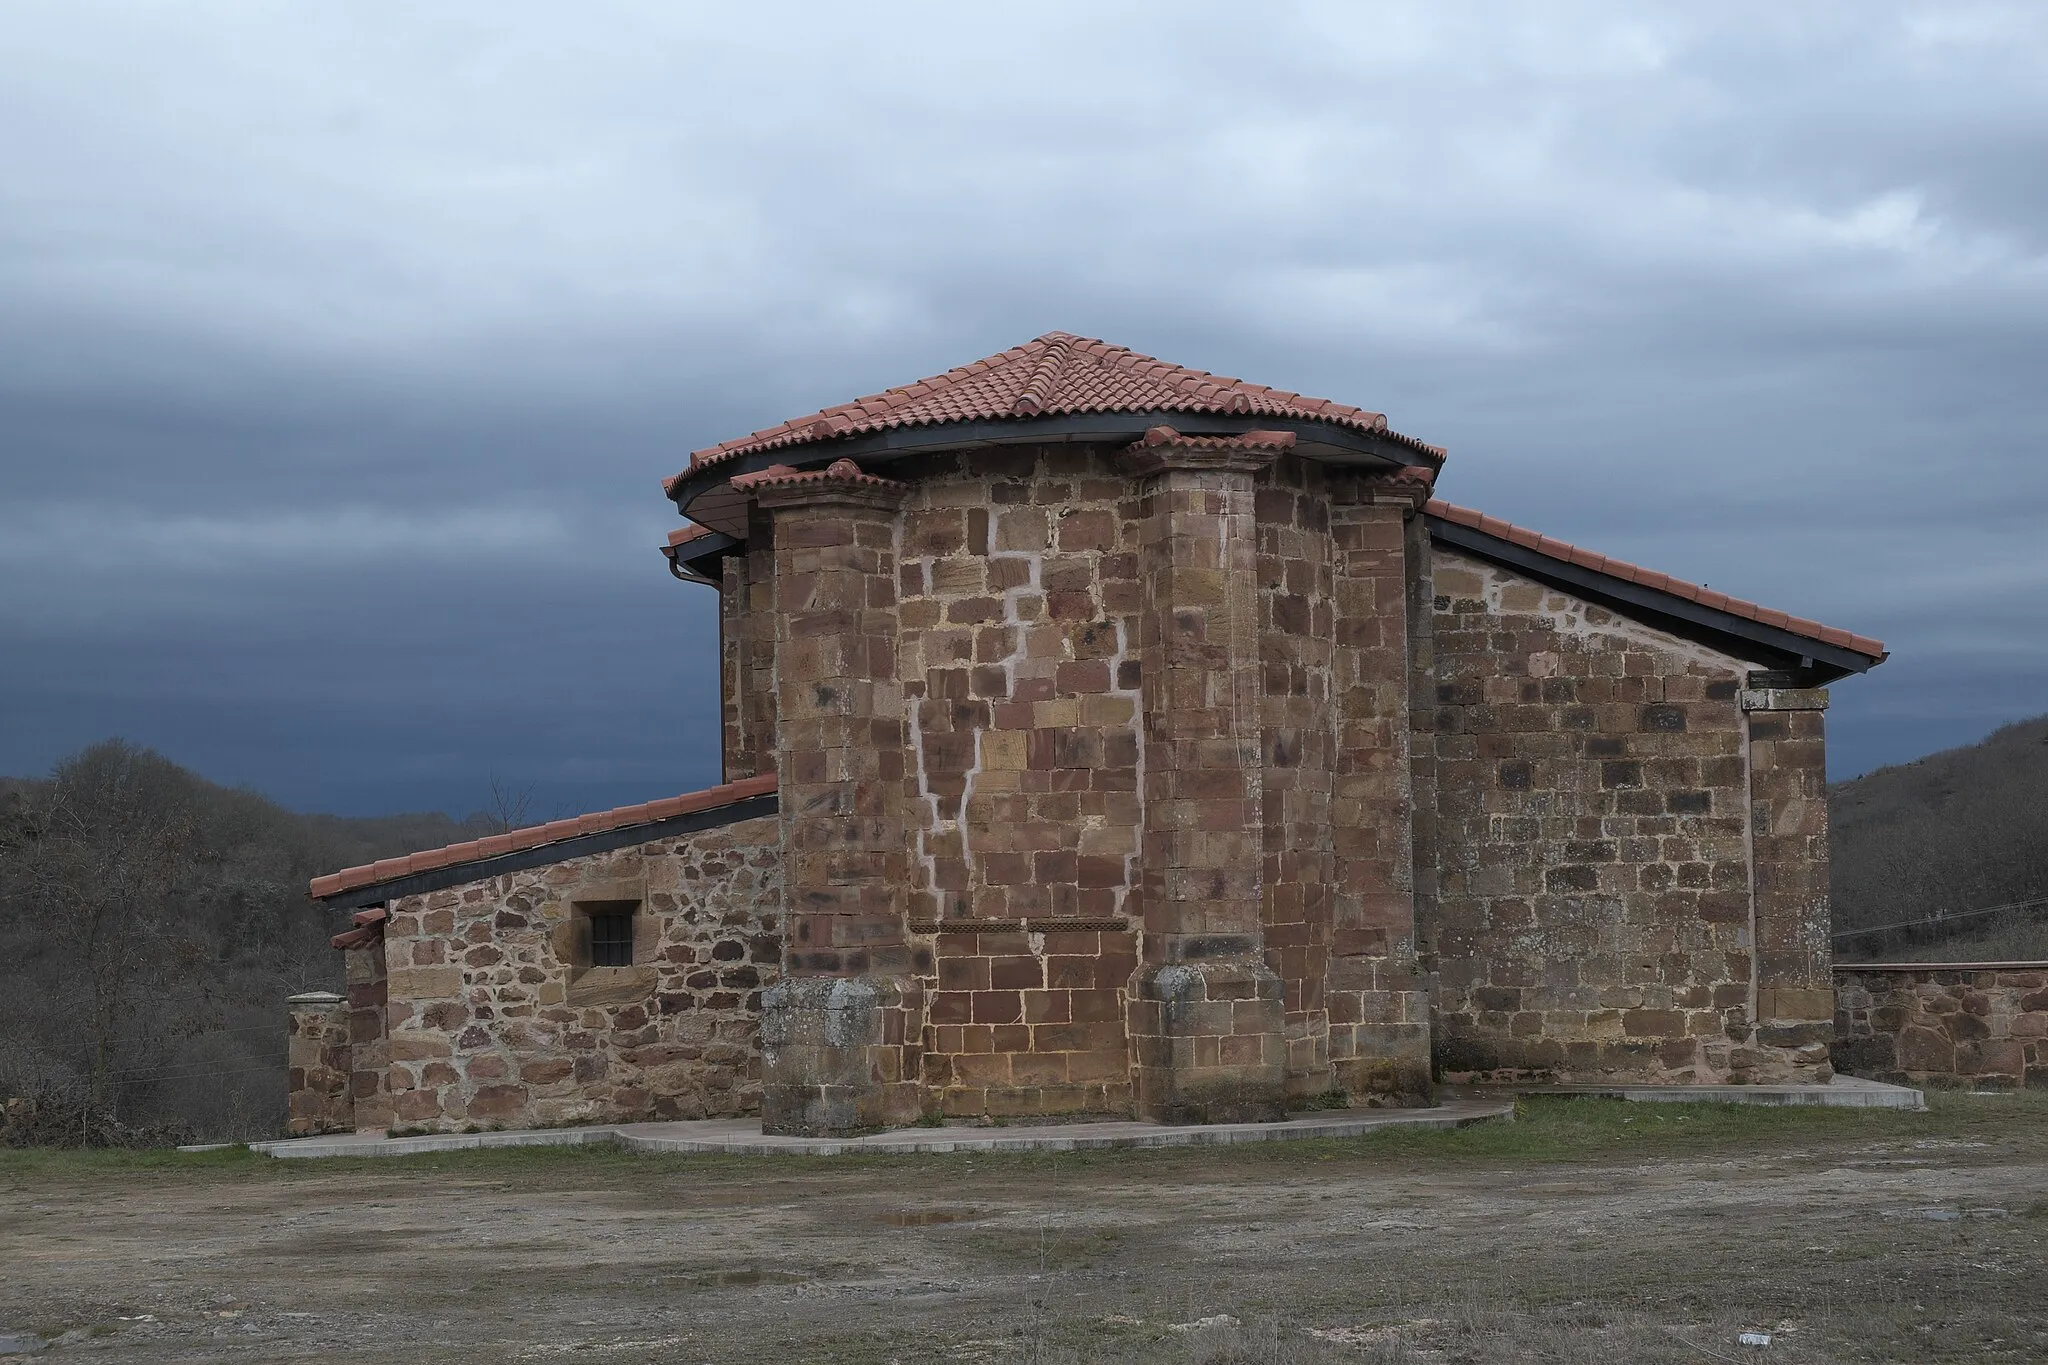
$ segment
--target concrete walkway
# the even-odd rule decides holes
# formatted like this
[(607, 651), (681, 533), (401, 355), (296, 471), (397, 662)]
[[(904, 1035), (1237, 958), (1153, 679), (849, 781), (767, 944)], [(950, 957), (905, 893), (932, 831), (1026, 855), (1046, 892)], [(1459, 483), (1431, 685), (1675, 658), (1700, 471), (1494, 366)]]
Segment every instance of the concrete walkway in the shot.
[(1076, 1122), (987, 1127), (904, 1128), (847, 1139), (817, 1139), (763, 1135), (758, 1119), (728, 1119), (387, 1138), (377, 1134), (344, 1134), (249, 1144), (252, 1149), (280, 1158), (386, 1156), (524, 1146), (616, 1143), (633, 1152), (811, 1156), (977, 1152), (1075, 1151), (1354, 1137), (1389, 1128), (1453, 1129), (1484, 1121), (1513, 1119), (1513, 1097), (1461, 1098), (1432, 1108), (1326, 1111), (1281, 1122), (1177, 1126), (1131, 1121)]
[(1486, 1087), (1474, 1086), (1462, 1093), (1474, 1096), (1570, 1096), (1619, 1099), (1639, 1102), (1731, 1103), (1923, 1110), (1926, 1106), (1922, 1090), (1855, 1077), (1837, 1076), (1827, 1084), (1687, 1085), (1560, 1084)]
[[(1828, 1085), (1538, 1085), (1445, 1089), (1444, 1102), (1432, 1108), (1324, 1111), (1279, 1122), (1180, 1126), (1121, 1120), (982, 1127), (903, 1128), (846, 1139), (818, 1139), (764, 1135), (756, 1118), (661, 1122), (387, 1138), (376, 1133), (334, 1135), (253, 1143), (250, 1149), (281, 1158), (389, 1156), (497, 1148), (611, 1143), (642, 1153), (827, 1156), (864, 1153), (901, 1154), (1107, 1150), (1354, 1137), (1390, 1128), (1453, 1129), (1484, 1121), (1512, 1120), (1517, 1097), (1547, 1095), (1624, 1099), (1639, 1102), (1704, 1102), (1924, 1109), (1920, 1090), (1841, 1076)], [(215, 1150), (224, 1143), (181, 1147), (185, 1151)]]

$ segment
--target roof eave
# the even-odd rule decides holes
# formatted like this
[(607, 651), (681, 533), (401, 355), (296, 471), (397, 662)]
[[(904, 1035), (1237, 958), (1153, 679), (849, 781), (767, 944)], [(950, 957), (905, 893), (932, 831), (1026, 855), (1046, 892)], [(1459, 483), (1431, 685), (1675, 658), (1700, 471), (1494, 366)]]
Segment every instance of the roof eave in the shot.
[(717, 588), (722, 582), (721, 564), (727, 554), (745, 543), (735, 537), (716, 530), (681, 543), (663, 547), (662, 552), (673, 576), (682, 581)]
[(1244, 414), (1208, 414), (1166, 410), (1061, 414), (1035, 418), (986, 419), (896, 427), (857, 435), (802, 442), (734, 456), (682, 472), (669, 482), (668, 494), (685, 516), (697, 498), (737, 476), (782, 463), (802, 468), (850, 457), (864, 467), (931, 452), (1041, 443), (1118, 443), (1137, 440), (1150, 428), (1164, 423), (1189, 436), (1232, 435), (1255, 429), (1290, 432), (1297, 438), (1296, 454), (1324, 463), (1351, 463), (1390, 468), (1412, 466), (1438, 470), (1444, 456), (1410, 438), (1393, 433), (1369, 432), (1323, 420)]
[(566, 861), (573, 858), (612, 851), (777, 813), (779, 796), (773, 792), (661, 819), (613, 827), (491, 856), (476, 858), (347, 888), (314, 900), (329, 908), (350, 909), (382, 904), (399, 897), (424, 894), (494, 877)]

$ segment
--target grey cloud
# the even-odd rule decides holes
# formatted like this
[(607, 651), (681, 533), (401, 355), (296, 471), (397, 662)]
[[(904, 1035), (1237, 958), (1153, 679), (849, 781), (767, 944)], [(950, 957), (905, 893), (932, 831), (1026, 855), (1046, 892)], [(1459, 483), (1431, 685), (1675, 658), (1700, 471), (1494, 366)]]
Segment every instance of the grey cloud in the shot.
[(2036, 380), (2048, 351), (2046, 18), (2026, 4), (1611, 7), (1602, 5), (1038, 6), (1029, 16), (964, 7), (699, 9), (609, 1), (574, 8), (468, 3), (370, 18), (345, 7), (66, 3), (13, 5), (0, 61), (0, 522), (0, 771), (23, 771), (112, 730), (307, 806), (455, 805), (522, 770), (566, 802), (641, 799), (715, 777), (715, 694), (705, 596), (666, 579), (652, 549), (674, 518), (655, 486), (696, 447), (1065, 327), (1191, 364), (1388, 410), (1395, 427), (1451, 446), (1446, 497), (1892, 642), (1895, 661), (1837, 689), (1837, 771), (1900, 758), (2048, 706), (2037, 527), (2048, 520)]

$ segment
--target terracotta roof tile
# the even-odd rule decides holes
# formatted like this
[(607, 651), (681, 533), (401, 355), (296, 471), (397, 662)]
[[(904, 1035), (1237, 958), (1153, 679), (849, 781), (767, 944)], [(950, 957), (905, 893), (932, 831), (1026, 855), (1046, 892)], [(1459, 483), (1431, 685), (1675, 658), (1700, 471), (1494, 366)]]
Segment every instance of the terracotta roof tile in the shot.
[(666, 541), (667, 546), (672, 549), (714, 533), (713, 528), (692, 523), (670, 532)]
[(1160, 425), (1149, 428), (1138, 441), (1133, 443), (1133, 449), (1156, 448), (1165, 446), (1194, 450), (1266, 450), (1283, 451), (1290, 450), (1297, 444), (1295, 433), (1253, 429), (1239, 434), (1216, 436), (1187, 436), (1170, 426)]
[(728, 481), (734, 489), (750, 492), (767, 489), (829, 484), (841, 484), (856, 487), (882, 489), (899, 489), (905, 487), (901, 483), (864, 472), (850, 459), (840, 458), (821, 470), (800, 471), (788, 465), (778, 464), (747, 474), (737, 475)]
[(1425, 506), (1428, 514), (1532, 550), (1546, 556), (1782, 630), (1880, 660), (1887, 656), (1881, 641), (1797, 617), (1620, 560), (1616, 560), (1439, 499), (1431, 499)]
[(533, 848), (572, 837), (661, 820), (731, 804), (776, 792), (777, 784), (774, 774), (746, 779), (666, 799), (615, 808), (496, 835), (351, 868), (311, 880), (308, 893), (317, 901), (360, 887), (475, 860)]
[[(1319, 420), (1380, 435), (1440, 462), (1444, 450), (1390, 431), (1383, 415), (1343, 404), (1176, 366), (1104, 341), (1055, 332), (993, 356), (692, 453), (688, 473), (743, 455), (786, 449), (840, 437), (905, 427), (1088, 413), (1161, 411)], [(671, 490), (683, 474), (666, 481)]]

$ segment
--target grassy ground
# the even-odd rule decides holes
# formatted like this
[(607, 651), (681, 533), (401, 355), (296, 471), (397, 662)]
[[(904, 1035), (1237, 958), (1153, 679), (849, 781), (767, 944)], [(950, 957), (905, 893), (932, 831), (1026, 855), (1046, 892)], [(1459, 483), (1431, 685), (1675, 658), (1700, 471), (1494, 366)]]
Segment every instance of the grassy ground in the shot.
[(472, 1360), (1005, 1362), (1652, 1361), (1758, 1358), (1735, 1344), (1742, 1329), (1772, 1332), (1771, 1361), (2048, 1359), (2048, 1094), (1932, 1096), (1929, 1113), (1540, 1099), (1515, 1122), (1450, 1132), (1388, 1131), (1364, 1139), (1131, 1152), (835, 1158), (645, 1157), (600, 1147), (533, 1148), (342, 1161), (283, 1162), (240, 1153), (0, 1152), (0, 1329), (80, 1334), (56, 1353), (135, 1361)]

